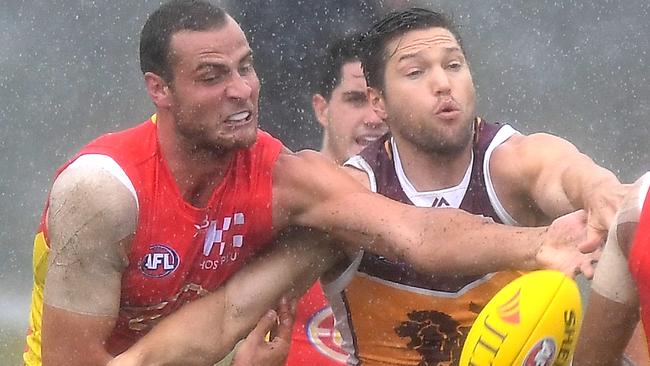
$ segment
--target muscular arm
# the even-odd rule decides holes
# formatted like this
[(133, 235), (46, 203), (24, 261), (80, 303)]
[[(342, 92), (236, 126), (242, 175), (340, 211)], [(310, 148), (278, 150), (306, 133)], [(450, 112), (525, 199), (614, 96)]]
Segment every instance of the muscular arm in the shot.
[(290, 292), (290, 296), (298, 297), (328, 268), (338, 260), (340, 254), (320, 235), (303, 230), (287, 233), (282, 237), (279, 246), (266, 255), (262, 256), (248, 264), (234, 275), (226, 284), (210, 295), (187, 304), (154, 327), (152, 331), (140, 340), (127, 351), (114, 359), (110, 366), (145, 365), (211, 365), (228, 354), (238, 340), (246, 336), (256, 323), (269, 309), (274, 307), (280, 297), (284, 294)]
[(137, 211), (135, 200), (128, 189), (115, 178), (104, 170), (84, 166), (68, 168), (58, 177), (53, 186), (47, 216), (50, 250), (45, 284), (42, 335), (42, 355), (43, 365), (105, 365), (111, 357), (105, 349), (105, 342), (113, 329), (119, 308), (121, 274), (127, 264), (125, 250), (135, 230)]
[[(342, 170), (311, 151), (297, 154), (283, 154), (276, 165), (274, 176), (276, 205), (285, 209), (277, 214), (288, 213), (293, 224), (315, 228), (332, 233), (344, 241), (347, 247), (367, 249), (390, 258), (410, 262), (423, 272), (438, 273), (476, 274), (514, 268), (530, 269), (539, 267), (539, 255), (549, 253), (542, 249), (542, 242), (548, 238), (546, 228), (517, 228), (494, 224), (491, 220), (454, 209), (442, 209), (420, 208), (400, 203), (370, 192)], [(574, 236), (578, 234), (569, 230), (563, 232), (562, 236)], [(575, 265), (570, 268), (556, 268), (573, 273)]]
[(552, 219), (577, 209), (584, 209), (588, 212), (591, 234), (604, 238), (612, 222), (616, 210), (626, 191), (612, 172), (597, 165), (587, 156), (579, 152), (576, 147), (569, 142), (553, 135), (540, 133), (527, 136), (514, 135), (496, 149), (490, 163), (490, 168), (497, 192), (514, 215), (522, 224), (529, 225), (547, 224)]
[(615, 365), (620, 364), (623, 351), (627, 344), (638, 321), (639, 316), (638, 312), (639, 304), (635, 285), (628, 269), (627, 257), (633, 242), (644, 197), (650, 183), (650, 175), (646, 175), (646, 183), (641, 179), (635, 183), (623, 202), (608, 237), (607, 243), (593, 281), (590, 299), (583, 323), (583, 327), (574, 358), (574, 365)]

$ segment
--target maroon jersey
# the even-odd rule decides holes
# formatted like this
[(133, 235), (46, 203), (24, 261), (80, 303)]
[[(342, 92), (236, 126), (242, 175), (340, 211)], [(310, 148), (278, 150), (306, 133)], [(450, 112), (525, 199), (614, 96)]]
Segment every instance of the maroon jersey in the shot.
[[(457, 365), (462, 344), (469, 328), (482, 308), (500, 288), (521, 274), (517, 272), (504, 272), (473, 276), (458, 276), (451, 273), (446, 276), (432, 276), (419, 273), (407, 263), (396, 262), (369, 252), (363, 252), (338, 280), (323, 286), (332, 306), (343, 338), (343, 348), (351, 354), (348, 365)], [(416, 206), (453, 207), (492, 218), (496, 221), (515, 224), (496, 197), (489, 177), (489, 161), (492, 151), (516, 132), (510, 126), (485, 123), (477, 119), (472, 161), (459, 185), (432, 192), (417, 192), (404, 173), (397, 149), (389, 135), (370, 145), (360, 155), (346, 163), (368, 172), (371, 188), (381, 194), (398, 201)]]

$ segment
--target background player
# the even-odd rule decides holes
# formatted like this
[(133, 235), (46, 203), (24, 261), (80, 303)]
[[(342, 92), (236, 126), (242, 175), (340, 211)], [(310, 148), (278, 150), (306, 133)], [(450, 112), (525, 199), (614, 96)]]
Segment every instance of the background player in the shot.
[[(338, 164), (342, 164), (350, 157), (358, 153), (371, 142), (375, 141), (387, 132), (387, 127), (372, 109), (366, 93), (367, 86), (358, 56), (359, 48), (357, 35), (335, 40), (328, 48), (318, 71), (320, 75), (317, 91), (312, 98), (312, 105), (316, 118), (323, 129), (321, 153)], [(340, 338), (334, 327), (334, 320), (332, 312), (321, 289), (320, 281), (317, 281), (298, 302), (296, 318), (287, 365), (340, 365), (345, 363), (347, 355), (340, 347)]]

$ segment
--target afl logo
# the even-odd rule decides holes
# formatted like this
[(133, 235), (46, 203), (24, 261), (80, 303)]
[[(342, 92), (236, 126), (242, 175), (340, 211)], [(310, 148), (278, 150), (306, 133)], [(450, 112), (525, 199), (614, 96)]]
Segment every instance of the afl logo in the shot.
[(159, 244), (150, 246), (149, 251), (141, 260), (140, 270), (145, 276), (153, 278), (161, 278), (166, 276), (173, 272), (179, 266), (179, 258), (177, 253), (172, 249), (164, 245)]
[(341, 349), (342, 339), (340, 333), (334, 328), (334, 317), (331, 307), (328, 306), (319, 311), (308, 320), (306, 326), (308, 340), (320, 353), (329, 358), (341, 362), (343, 365), (347, 360), (347, 354)]
[(524, 362), (522, 366), (551, 366), (555, 360), (555, 356), (556, 346), (555, 342), (552, 338), (548, 337), (538, 341), (535, 345), (528, 353)]

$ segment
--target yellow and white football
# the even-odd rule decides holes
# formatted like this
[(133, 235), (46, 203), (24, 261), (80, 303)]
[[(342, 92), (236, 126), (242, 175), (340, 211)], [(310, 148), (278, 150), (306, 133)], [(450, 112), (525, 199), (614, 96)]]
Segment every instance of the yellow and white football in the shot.
[(460, 361), (460, 366), (486, 366), (490, 365), (501, 366), (562, 366), (570, 364), (582, 321), (582, 308), (580, 292), (575, 281), (558, 271), (542, 270), (529, 273), (517, 278), (497, 293), (481, 312), (471, 328), (464, 345)]

